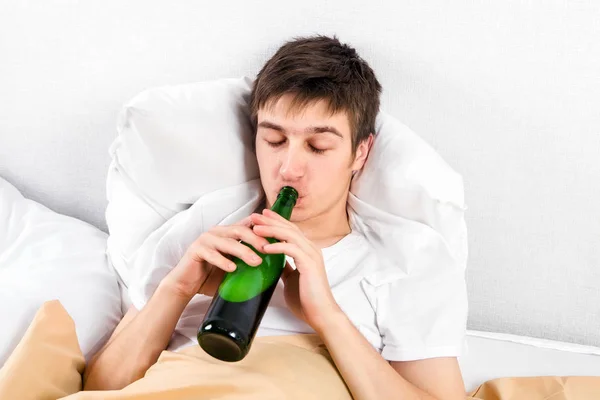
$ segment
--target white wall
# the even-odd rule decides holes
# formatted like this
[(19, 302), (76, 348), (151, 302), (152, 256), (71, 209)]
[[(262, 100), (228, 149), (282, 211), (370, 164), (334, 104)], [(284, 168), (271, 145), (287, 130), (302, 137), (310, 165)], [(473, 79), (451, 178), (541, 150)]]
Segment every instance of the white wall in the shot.
[(30, 195), (57, 210), (103, 226), (104, 182), (108, 160), (107, 149), (115, 134), (115, 117), (121, 104), (143, 88), (155, 85), (254, 74), (283, 40), (293, 35), (311, 33), (338, 34), (343, 41), (351, 42), (376, 70), (384, 87), (383, 106), (427, 139), (465, 177), (470, 235), (470, 264), (468, 273), (471, 307), (470, 328), (502, 331), (600, 345), (600, 98), (600, 6), (592, 0), (563, 2), (531, 1), (502, 1), (475, 5), (466, 1), (315, 1), (208, 2), (126, 1), (109, 0), (101, 2), (58, 1), (0, 2), (0, 174)]

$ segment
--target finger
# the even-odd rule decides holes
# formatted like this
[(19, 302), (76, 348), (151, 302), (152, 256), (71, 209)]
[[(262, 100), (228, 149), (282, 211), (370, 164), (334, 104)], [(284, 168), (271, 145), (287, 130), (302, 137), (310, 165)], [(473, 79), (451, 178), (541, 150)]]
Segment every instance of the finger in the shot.
[(248, 226), (238, 225), (234, 225), (230, 226), (217, 226), (212, 228), (210, 232), (218, 236), (229, 238), (242, 241), (253, 246), (257, 251), (262, 251), (263, 246), (269, 243), (265, 238), (258, 235)]
[(200, 246), (196, 251), (198, 258), (203, 260), (225, 271), (230, 272), (234, 271), (237, 268), (234, 262), (228, 259), (219, 252), (214, 249), (210, 248), (206, 246)]
[[(250, 216), (254, 225), (272, 225), (284, 227), (288, 227), (295, 230), (300, 231), (297, 226), (284, 218), (278, 215), (277, 213), (271, 212), (271, 213), (280, 218), (273, 218), (267, 215), (255, 213)], [(266, 210), (262, 211), (266, 213)]]
[[(275, 226), (271, 225), (256, 225), (252, 228), (257, 235), (276, 239), (279, 241), (283, 241), (296, 244), (300, 248), (307, 253), (313, 254), (315, 250), (307, 238), (302, 233), (288, 227)], [(262, 248), (265, 252), (268, 245)]]
[(315, 263), (310, 261), (312, 261), (310, 256), (298, 246), (293, 243), (279, 242), (265, 246), (265, 250), (267, 253), (280, 254), (285, 254), (293, 258), (298, 272), (303, 274), (303, 269), (307, 266), (314, 265)]
[(251, 228), (255, 234), (262, 237), (270, 237), (276, 239), (280, 241), (292, 241), (296, 242), (300, 240), (299, 233), (294, 231), (288, 227), (281, 226), (275, 225), (264, 225), (255, 225)]
[(241, 259), (248, 264), (252, 266), (257, 266), (261, 264), (262, 260), (252, 249), (236, 240), (231, 238), (212, 235), (207, 238), (207, 246), (211, 247), (219, 252), (233, 256)]
[(269, 209), (264, 209), (263, 211), (263, 215), (268, 218), (270, 218), (282, 224), (295, 227), (296, 229), (300, 229), (297, 226), (277, 213)]

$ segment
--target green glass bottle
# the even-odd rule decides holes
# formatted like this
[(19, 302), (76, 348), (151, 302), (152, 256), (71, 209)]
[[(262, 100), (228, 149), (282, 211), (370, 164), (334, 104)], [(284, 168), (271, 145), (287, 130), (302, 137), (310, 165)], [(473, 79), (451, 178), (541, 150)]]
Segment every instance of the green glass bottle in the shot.
[[(263, 254), (259, 252), (249, 244), (243, 243), (257, 253), (263, 260), (259, 266), (250, 266), (237, 257), (232, 258), (237, 267), (235, 271), (226, 274), (212, 300), (197, 334), (199, 344), (207, 353), (216, 358), (225, 361), (239, 361), (246, 356), (285, 266), (285, 254)], [(270, 209), (288, 220), (297, 201), (298, 193), (294, 188), (287, 186), (281, 189), (276, 200)], [(276, 243), (277, 239), (267, 238), (270, 243)]]

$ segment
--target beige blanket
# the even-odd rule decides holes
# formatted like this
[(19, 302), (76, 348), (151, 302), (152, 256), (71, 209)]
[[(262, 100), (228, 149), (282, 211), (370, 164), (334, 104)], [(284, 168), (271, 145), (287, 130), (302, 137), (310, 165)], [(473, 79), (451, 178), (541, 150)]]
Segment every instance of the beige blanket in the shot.
[[(0, 399), (38, 400), (126, 399), (130, 400), (211, 399), (269, 400), (302, 399), (352, 399), (350, 394), (323, 344), (316, 335), (299, 335), (257, 338), (249, 355), (239, 363), (226, 363), (213, 359), (195, 345), (178, 352), (163, 352), (155, 365), (149, 369), (144, 377), (120, 391), (81, 392), (81, 375), (85, 364), (78, 345), (73, 322), (58, 301), (51, 301), (42, 306), (22, 340), (0, 372)], [(504, 400), (577, 400), (600, 399), (600, 377), (533, 377), (498, 379), (487, 382), (471, 393), (469, 399)]]
[(221, 362), (208, 355), (198, 346), (188, 347), (177, 353), (164, 351), (156, 364), (149, 369), (144, 377), (120, 391), (106, 392), (81, 392), (65, 398), (69, 400), (98, 399), (165, 399), (192, 399), (196, 400), (221, 399), (268, 400), (295, 400), (318, 399), (344, 400), (352, 398), (343, 380), (337, 371), (325, 348), (316, 335), (296, 335), (284, 337), (258, 338), (253, 344), (252, 350), (242, 361), (234, 363)]

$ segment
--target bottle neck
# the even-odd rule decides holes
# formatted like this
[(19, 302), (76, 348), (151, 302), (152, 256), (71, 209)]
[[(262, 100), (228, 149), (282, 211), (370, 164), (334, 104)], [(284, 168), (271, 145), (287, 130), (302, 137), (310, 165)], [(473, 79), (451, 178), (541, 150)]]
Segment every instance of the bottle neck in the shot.
[(278, 197), (271, 208), (271, 210), (282, 216), (285, 219), (289, 220), (291, 216), (294, 205), (295, 207), (296, 200), (294, 196), (283, 194)]

